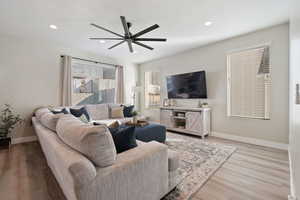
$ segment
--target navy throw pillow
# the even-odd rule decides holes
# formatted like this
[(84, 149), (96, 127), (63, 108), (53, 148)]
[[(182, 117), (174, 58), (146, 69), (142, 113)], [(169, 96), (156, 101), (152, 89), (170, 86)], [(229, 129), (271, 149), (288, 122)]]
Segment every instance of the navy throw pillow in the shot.
[(89, 121), (90, 121), (90, 117), (85, 107), (83, 107), (79, 109), (70, 108), (70, 110), (71, 114), (78, 118), (82, 116), (80, 115), (85, 115), (86, 119)]
[(61, 114), (61, 113), (65, 114), (69, 114), (69, 113), (66, 108), (63, 108), (63, 109), (59, 111), (57, 110), (52, 110), (50, 111), (54, 114)]
[(124, 117), (133, 117), (132, 113), (134, 108), (134, 105), (128, 106), (123, 105), (123, 111)]
[(130, 126), (128, 127), (110, 128), (109, 129), (111, 133), (113, 139), (117, 152), (117, 153), (121, 153), (130, 149), (137, 147), (136, 137), (135, 132), (135, 128), (134, 126)]

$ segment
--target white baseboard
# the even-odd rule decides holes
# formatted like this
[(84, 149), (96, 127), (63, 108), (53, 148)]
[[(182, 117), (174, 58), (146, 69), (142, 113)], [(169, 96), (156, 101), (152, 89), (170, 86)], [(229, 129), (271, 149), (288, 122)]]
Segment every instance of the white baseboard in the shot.
[(284, 150), (288, 150), (288, 144), (279, 143), (275, 142), (272, 142), (260, 139), (251, 138), (247, 137), (237, 136), (230, 134), (218, 132), (212, 132), (211, 135), (217, 137), (225, 139), (237, 141), (251, 144), (268, 147)]
[(37, 136), (28, 136), (26, 137), (12, 138), (12, 144), (17, 144), (21, 143), (32, 142), (37, 140)]
[(297, 200), (297, 198), (290, 195), (288, 196), (288, 200)]
[(296, 200), (297, 198), (295, 196), (295, 192), (294, 177), (293, 167), (292, 163), (293, 164), (292, 160), (293, 160), (291, 152), (291, 149), (289, 148), (289, 159), (290, 175), (290, 195), (288, 196), (288, 200)]

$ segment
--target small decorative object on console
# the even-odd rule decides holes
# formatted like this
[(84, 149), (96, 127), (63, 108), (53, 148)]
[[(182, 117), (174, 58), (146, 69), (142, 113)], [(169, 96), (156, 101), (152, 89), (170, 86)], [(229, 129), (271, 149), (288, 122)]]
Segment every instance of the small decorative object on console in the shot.
[(163, 101), (163, 105), (164, 107), (168, 107), (169, 105), (169, 99), (164, 99)]
[(137, 117), (138, 113), (137, 111), (132, 111), (132, 114), (131, 112), (133, 119), (133, 123), (135, 123), (136, 125), (137, 121)]
[(208, 108), (209, 106), (207, 105), (209, 104), (205, 102), (201, 104), (201, 107), (204, 108)]

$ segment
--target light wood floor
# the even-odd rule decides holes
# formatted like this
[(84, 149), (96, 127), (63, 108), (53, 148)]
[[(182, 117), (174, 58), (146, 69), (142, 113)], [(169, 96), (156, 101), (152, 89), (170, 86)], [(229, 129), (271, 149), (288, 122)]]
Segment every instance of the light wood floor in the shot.
[[(223, 143), (236, 146), (238, 149), (231, 157), (209, 180), (194, 196), (192, 200), (286, 200), (289, 193), (289, 176), (288, 155), (286, 151), (282, 151), (268, 148), (209, 137), (208, 141)], [(48, 167), (38, 142), (36, 142), (15, 145), (9, 150), (0, 150), (0, 199), (7, 200), (66, 200), (54, 177)]]

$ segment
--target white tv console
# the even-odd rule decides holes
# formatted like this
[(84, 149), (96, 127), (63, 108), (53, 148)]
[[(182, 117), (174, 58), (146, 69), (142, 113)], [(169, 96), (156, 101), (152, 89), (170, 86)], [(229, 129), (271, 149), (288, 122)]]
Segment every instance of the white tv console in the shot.
[(210, 126), (211, 109), (209, 108), (199, 108), (177, 107), (160, 107), (160, 122), (161, 124), (166, 126), (167, 130), (170, 130), (200, 136), (203, 138), (207, 135), (209, 135), (211, 127)]

